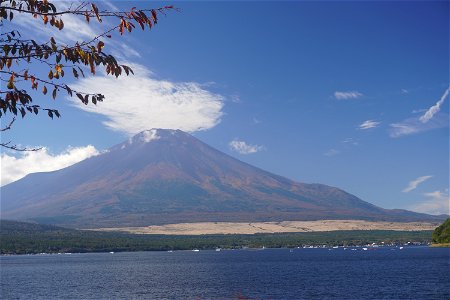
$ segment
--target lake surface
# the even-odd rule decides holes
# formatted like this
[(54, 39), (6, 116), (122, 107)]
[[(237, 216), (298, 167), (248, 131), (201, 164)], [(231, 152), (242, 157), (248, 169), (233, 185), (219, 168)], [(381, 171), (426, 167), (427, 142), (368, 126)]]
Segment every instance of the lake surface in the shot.
[(239, 297), (265, 299), (450, 299), (450, 289), (449, 248), (407, 247), (403, 249), (385, 247), (370, 251), (343, 249), (288, 249), (202, 251), (148, 252), (106, 253), (18, 256), (4, 256), (0, 258), (1, 268), (1, 299), (218, 299), (235, 299)]

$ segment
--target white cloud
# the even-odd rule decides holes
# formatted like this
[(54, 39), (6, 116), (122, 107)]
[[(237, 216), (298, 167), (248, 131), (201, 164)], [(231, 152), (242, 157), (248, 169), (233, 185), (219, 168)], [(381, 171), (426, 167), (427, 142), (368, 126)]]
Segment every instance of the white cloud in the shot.
[(5, 153), (1, 153), (1, 186), (22, 178), (28, 174), (39, 172), (46, 172), (58, 170), (66, 167), (85, 159), (95, 155), (98, 155), (99, 153), (92, 144), (85, 147), (70, 147), (61, 153), (56, 155), (49, 153), (48, 149), (44, 148), (35, 152), (22, 152), (19, 157), (11, 156)]
[(358, 126), (359, 129), (363, 130), (372, 129), (370, 128), (375, 128), (382, 122), (378, 122), (373, 120), (366, 120)]
[(204, 89), (201, 84), (194, 82), (173, 82), (156, 79), (153, 73), (142, 65), (128, 63), (136, 75), (124, 76), (117, 78), (102, 73), (94, 78), (87, 78), (81, 79), (72, 85), (73, 89), (84, 91), (94, 91), (104, 94), (107, 99), (97, 105), (85, 105), (75, 98), (69, 98), (75, 106), (85, 111), (104, 116), (108, 119), (102, 123), (110, 129), (132, 135), (151, 128), (179, 129), (189, 132), (209, 129), (218, 124), (221, 120), (224, 97), (210, 92)]
[(349, 137), (351, 138), (346, 138), (340, 142), (342, 142), (342, 143), (351, 145), (356, 146), (360, 145), (359, 144), (359, 142), (353, 138)]
[(336, 155), (340, 153), (341, 152), (335, 149), (331, 149), (324, 153), (325, 156), (331, 157)]
[(427, 110), (413, 110), (412, 113), (416, 114), (425, 111), (425, 112), (422, 116), (418, 117), (409, 118), (398, 123), (394, 123), (390, 124), (389, 135), (394, 138), (402, 136), (414, 134), (440, 128), (445, 128), (449, 126), (449, 115), (446, 113), (440, 113), (441, 107), (448, 95), (450, 91), (450, 87), (445, 90), (445, 92), (437, 102)]
[(118, 56), (121, 57), (122, 53), (125, 58), (134, 57), (140, 58), (141, 57), (140, 53), (135, 50), (131, 47), (126, 44), (122, 43), (124, 44), (120, 44), (121, 52), (119, 50), (119, 53), (114, 53)]
[(402, 192), (406, 193), (411, 191), (417, 188), (418, 185), (433, 177), (434, 176), (428, 175), (424, 176), (422, 176), (417, 178), (417, 179), (410, 181), (407, 187), (402, 190)]
[(419, 212), (437, 215), (442, 214), (450, 214), (449, 205), (450, 199), (448, 194), (448, 190), (444, 192), (438, 190), (433, 192), (423, 194), (428, 198), (428, 199), (421, 203), (412, 206), (411, 209), (412, 210)]
[(401, 93), (403, 94), (407, 94), (410, 92), (406, 89), (401, 89)]
[(250, 154), (258, 152), (264, 149), (264, 147), (263, 146), (255, 145), (250, 145), (245, 142), (246, 141), (241, 141), (236, 139), (232, 141), (229, 144), (230, 149), (237, 152), (241, 154)]
[(357, 91), (337, 91), (334, 93), (334, 97), (339, 100), (343, 100), (356, 99), (362, 96), (363, 96), (363, 94)]
[(399, 123), (394, 123), (390, 124), (389, 135), (394, 138), (400, 137), (402, 136), (420, 133), (435, 129), (449, 127), (449, 118), (447, 114), (441, 114), (436, 115), (436, 116), (425, 123), (421, 122), (418, 117), (407, 119)]
[(160, 136), (157, 135), (157, 129), (151, 129), (153, 130), (148, 130), (143, 132), (141, 136), (142, 141), (146, 143), (147, 143), (153, 140), (157, 140), (160, 139)]
[(234, 103), (238, 103), (237, 104), (241, 103), (241, 100), (239, 95), (238, 94), (234, 94), (230, 96), (230, 100)]
[(422, 113), (427, 111), (427, 109), (415, 109), (414, 111), (413, 109), (411, 113), (415, 114)]
[(437, 103), (428, 109), (425, 114), (420, 117), (419, 119), (422, 123), (426, 123), (432, 119), (434, 115), (440, 111), (442, 105), (447, 97), (450, 90), (450, 87), (446, 89), (444, 93), (441, 97), (437, 102)]

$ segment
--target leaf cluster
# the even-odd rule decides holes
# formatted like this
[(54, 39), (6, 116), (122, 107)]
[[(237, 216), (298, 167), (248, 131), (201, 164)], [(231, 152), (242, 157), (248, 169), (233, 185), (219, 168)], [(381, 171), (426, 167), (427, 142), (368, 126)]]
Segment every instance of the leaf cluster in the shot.
[[(38, 91), (56, 100), (62, 91), (66, 92), (68, 96), (77, 98), (86, 105), (90, 103), (95, 105), (105, 99), (104, 95), (98, 92), (73, 90), (67, 83), (67, 74), (76, 79), (84, 77), (86, 72), (95, 75), (98, 68), (103, 68), (107, 74), (116, 77), (133, 74), (133, 70), (128, 66), (119, 63), (115, 57), (105, 51), (105, 39), (111, 38), (113, 32), (117, 30), (122, 35), (126, 32), (130, 32), (139, 25), (142, 30), (151, 29), (158, 21), (158, 15), (170, 10), (175, 10), (174, 6), (166, 6), (155, 9), (138, 9), (134, 7), (129, 11), (122, 11), (100, 10), (94, 3), (84, 2), (61, 11), (49, 0), (1, 0), (0, 12), (1, 28), (8, 22), (12, 24), (15, 14), (23, 14), (42, 22), (40, 26), (49, 26), (64, 31), (64, 15), (71, 15), (79, 16), (81, 21), (89, 24), (92, 18), (101, 24), (104, 18), (115, 20), (118, 24), (110, 28), (106, 28), (104, 32), (87, 41), (78, 41), (71, 45), (65, 44), (50, 36), (44, 43), (31, 39), (24, 39), (18, 30), (14, 29), (0, 34), (0, 68), (1, 80), (7, 84), (0, 87), (0, 118), (8, 115), (25, 117), (28, 113), (36, 115), (44, 110), (50, 118), (62, 116), (60, 112), (56, 109), (44, 107), (34, 101), (32, 91)], [(48, 72), (44, 74), (33, 74), (30, 67), (36, 64), (42, 64), (48, 67)], [(1, 146), (6, 146), (4, 142)]]

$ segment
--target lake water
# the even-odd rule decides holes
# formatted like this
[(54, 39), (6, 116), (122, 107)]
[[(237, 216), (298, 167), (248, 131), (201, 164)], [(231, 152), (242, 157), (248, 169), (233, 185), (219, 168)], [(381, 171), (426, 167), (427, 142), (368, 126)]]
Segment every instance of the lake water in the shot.
[(373, 251), (334, 249), (281, 249), (204, 251), (146, 252), (71, 254), (22, 256), (4, 256), (0, 258), (1, 268), (1, 299), (8, 299), (236, 299), (240, 296), (251, 299), (450, 299), (449, 248), (407, 247), (403, 249), (384, 247)]

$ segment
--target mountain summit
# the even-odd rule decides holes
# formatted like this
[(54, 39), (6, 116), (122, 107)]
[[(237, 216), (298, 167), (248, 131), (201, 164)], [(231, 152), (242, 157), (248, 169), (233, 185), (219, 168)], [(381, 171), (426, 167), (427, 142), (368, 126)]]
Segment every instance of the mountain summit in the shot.
[(181, 130), (152, 129), (140, 133), (100, 154), (66, 168), (52, 172), (31, 174), (20, 180), (2, 187), (1, 202), (1, 217), (8, 219), (31, 220), (84, 228), (93, 227), (144, 226), (155, 224), (207, 221), (234, 221), (239, 222), (332, 219), (356, 219), (404, 221), (433, 220), (437, 217), (400, 210), (387, 210), (373, 205), (337, 188), (324, 185), (299, 183), (270, 173), (242, 162), (211, 147)]

